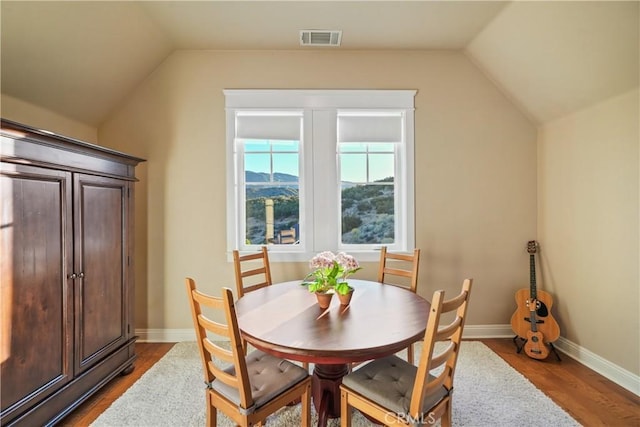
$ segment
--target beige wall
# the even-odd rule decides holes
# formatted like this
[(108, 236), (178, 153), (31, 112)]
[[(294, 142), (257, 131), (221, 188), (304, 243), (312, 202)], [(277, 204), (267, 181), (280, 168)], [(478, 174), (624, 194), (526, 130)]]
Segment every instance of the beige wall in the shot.
[(97, 136), (98, 132), (96, 128), (63, 116), (52, 111), (4, 94), (1, 94), (1, 110), (2, 118), (10, 120), (37, 128), (46, 130), (91, 143), (97, 143)]
[(538, 234), (541, 244), (542, 288), (554, 293), (557, 317), (564, 337), (637, 375), (640, 371), (639, 332), (640, 328), (639, 235), (639, 94), (636, 90), (542, 126), (540, 131), (538, 145)]
[[(514, 291), (528, 284), (528, 260), (525, 243), (536, 236), (536, 128), (525, 119), (461, 52), (395, 51), (340, 51), (288, 52), (180, 51), (172, 54), (98, 131), (101, 144), (149, 159), (139, 170), (141, 181), (137, 188), (137, 305), (136, 328), (192, 328), (183, 284), (185, 275), (195, 277), (203, 289), (217, 294), (221, 286), (234, 286), (232, 263), (227, 262), (225, 239), (225, 120), (223, 88), (416, 89), (416, 241), (422, 252), (419, 292), (428, 299), (436, 288), (457, 291), (464, 277), (475, 277), (476, 284), (470, 311), (470, 324), (507, 324), (515, 308)], [(277, 263), (272, 267), (275, 281), (299, 279), (308, 272), (306, 263)], [(368, 263), (358, 277), (374, 278), (377, 265)]]

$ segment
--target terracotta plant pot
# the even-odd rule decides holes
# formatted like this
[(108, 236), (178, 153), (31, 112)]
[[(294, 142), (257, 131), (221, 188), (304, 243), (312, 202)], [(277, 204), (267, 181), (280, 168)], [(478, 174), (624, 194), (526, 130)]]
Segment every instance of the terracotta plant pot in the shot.
[(349, 293), (345, 294), (338, 294), (338, 296), (340, 300), (340, 304), (344, 306), (349, 305), (350, 302), (353, 294), (353, 288)]
[(321, 309), (325, 309), (329, 307), (333, 296), (335, 294), (332, 292), (328, 293), (324, 292), (316, 292), (315, 294), (317, 298), (318, 304), (319, 305)]

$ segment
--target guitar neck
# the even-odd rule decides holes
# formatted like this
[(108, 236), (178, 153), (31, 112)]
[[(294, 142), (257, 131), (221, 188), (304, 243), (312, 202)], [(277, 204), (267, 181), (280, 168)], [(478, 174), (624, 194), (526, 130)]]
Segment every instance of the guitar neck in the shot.
[(538, 299), (537, 298), (536, 277), (536, 272), (534, 254), (530, 254), (530, 296), (532, 300)]
[(534, 255), (532, 252), (530, 255), (530, 315), (531, 329), (533, 332), (537, 332), (537, 321), (536, 317), (537, 301), (536, 277), (535, 268), (535, 262)]

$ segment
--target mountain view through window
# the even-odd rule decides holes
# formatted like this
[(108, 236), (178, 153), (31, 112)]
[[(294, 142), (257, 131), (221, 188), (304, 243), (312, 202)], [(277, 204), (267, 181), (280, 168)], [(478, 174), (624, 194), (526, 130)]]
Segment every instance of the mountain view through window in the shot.
[[(299, 244), (301, 234), (300, 221), (299, 141), (271, 141), (244, 141), (246, 224), (246, 243), (252, 245), (275, 244)], [(341, 223), (342, 244), (385, 244), (394, 242), (395, 232), (394, 210), (395, 197), (394, 174), (394, 152), (392, 144), (361, 144), (342, 144), (339, 152), (341, 184), (341, 214), (338, 218), (338, 207), (327, 210), (327, 215), (334, 215)]]

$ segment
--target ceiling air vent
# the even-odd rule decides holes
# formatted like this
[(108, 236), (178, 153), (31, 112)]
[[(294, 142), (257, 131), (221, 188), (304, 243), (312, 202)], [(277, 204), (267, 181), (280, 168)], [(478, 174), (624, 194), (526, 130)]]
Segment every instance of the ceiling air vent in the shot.
[(339, 46), (341, 42), (342, 31), (336, 30), (300, 30), (300, 44), (303, 46)]

